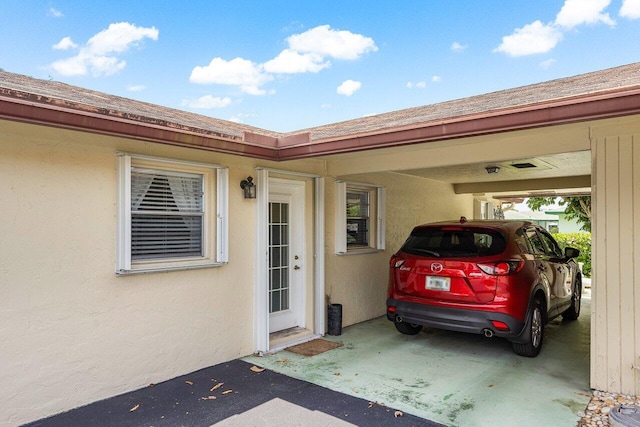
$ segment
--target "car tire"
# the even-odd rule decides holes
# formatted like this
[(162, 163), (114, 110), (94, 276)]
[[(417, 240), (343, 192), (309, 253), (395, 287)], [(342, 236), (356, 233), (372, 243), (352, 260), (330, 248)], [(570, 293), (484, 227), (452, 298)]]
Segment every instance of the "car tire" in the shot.
[(526, 328), (526, 343), (512, 343), (513, 351), (520, 356), (531, 357), (536, 357), (539, 353), (542, 347), (544, 334), (543, 306), (539, 298), (536, 298), (529, 313), (525, 328)]
[(399, 322), (395, 321), (394, 324), (397, 330), (401, 333), (405, 335), (415, 335), (419, 333), (422, 329), (424, 327), (421, 325), (413, 324), (406, 322)]
[(581, 276), (577, 275), (575, 280), (572, 298), (570, 307), (562, 313), (563, 320), (577, 320), (580, 314), (581, 306), (582, 284)]

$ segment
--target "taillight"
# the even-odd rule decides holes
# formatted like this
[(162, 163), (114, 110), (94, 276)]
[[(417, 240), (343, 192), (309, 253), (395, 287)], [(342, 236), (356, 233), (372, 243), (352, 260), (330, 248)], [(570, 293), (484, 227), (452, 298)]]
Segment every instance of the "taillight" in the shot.
[(393, 256), (390, 260), (390, 267), (393, 268), (399, 268), (404, 264), (406, 260), (398, 257), (397, 256)]
[(495, 275), (499, 276), (508, 275), (516, 273), (520, 271), (524, 265), (524, 260), (508, 260), (506, 261), (499, 261), (492, 263), (478, 263), (477, 266), (485, 273), (491, 275)]
[(508, 325), (504, 322), (495, 320), (492, 320), (491, 322), (495, 329), (499, 330), (500, 331), (509, 331), (510, 329)]

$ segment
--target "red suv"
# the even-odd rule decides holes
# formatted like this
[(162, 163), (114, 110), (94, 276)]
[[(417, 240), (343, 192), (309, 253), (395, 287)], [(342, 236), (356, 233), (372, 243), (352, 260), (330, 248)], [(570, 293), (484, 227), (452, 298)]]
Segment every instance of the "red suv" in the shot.
[(559, 314), (569, 321), (579, 317), (582, 288), (581, 273), (574, 259), (580, 252), (574, 248), (566, 248), (563, 252), (550, 234), (543, 228), (533, 223), (520, 221), (468, 221), (462, 218), (458, 221), (434, 223), (415, 227), (401, 249), (391, 257), (387, 305), (387, 318), (394, 323), (399, 332), (410, 335), (418, 334), (424, 326), (505, 338), (512, 342), (513, 350), (521, 356), (536, 357), (542, 348), (544, 325)]

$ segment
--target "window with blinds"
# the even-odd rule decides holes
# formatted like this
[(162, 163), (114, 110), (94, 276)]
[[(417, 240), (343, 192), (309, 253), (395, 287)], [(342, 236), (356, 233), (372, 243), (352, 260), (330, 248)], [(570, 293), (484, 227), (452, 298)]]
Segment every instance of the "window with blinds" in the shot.
[(116, 273), (123, 274), (222, 266), (228, 262), (228, 168), (218, 165), (122, 153), (118, 153), (118, 221)]
[(142, 260), (190, 257), (200, 257), (204, 255), (203, 244), (203, 176), (194, 174), (180, 174), (167, 171), (132, 168), (131, 175), (131, 260)]

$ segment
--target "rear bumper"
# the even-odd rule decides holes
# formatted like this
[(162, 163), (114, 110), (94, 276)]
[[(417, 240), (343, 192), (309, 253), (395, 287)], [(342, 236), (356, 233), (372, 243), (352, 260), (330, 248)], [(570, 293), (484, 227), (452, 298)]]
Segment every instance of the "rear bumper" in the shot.
[[(522, 334), (525, 324), (509, 315), (503, 313), (487, 311), (453, 308), (427, 305), (393, 299), (389, 298), (387, 302), (387, 318), (391, 321), (397, 321), (398, 317), (404, 322), (453, 331), (477, 334), (483, 334), (487, 328), (492, 331), (495, 336), (506, 338), (512, 341), (518, 342), (522, 340)], [(509, 331), (502, 331), (495, 328), (491, 321), (501, 321), (509, 327)], [(390, 311), (388, 307), (395, 307), (395, 312)]]

